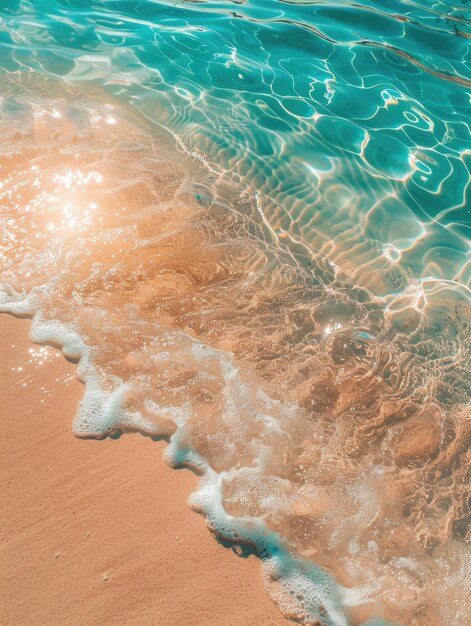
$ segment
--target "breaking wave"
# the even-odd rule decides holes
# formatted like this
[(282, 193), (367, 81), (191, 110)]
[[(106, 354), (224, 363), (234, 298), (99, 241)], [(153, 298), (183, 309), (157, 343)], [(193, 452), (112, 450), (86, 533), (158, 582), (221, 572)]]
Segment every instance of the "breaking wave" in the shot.
[[(60, 346), (67, 357), (78, 361), (77, 374), (86, 387), (73, 427), (79, 437), (103, 437), (133, 431), (168, 439), (166, 457), (175, 466), (188, 466), (202, 475), (198, 490), (191, 497), (192, 507), (204, 514), (212, 530), (229, 541), (253, 546), (260, 557), (268, 591), (287, 615), (306, 623), (331, 625), (396, 623), (409, 626), (465, 624), (471, 610), (463, 590), (471, 572), (469, 541), (470, 342), (471, 302), (467, 288), (454, 281), (426, 278), (411, 280), (405, 287), (383, 294), (345, 272), (331, 258), (314, 254), (296, 238), (281, 237), (262, 209), (263, 196), (183, 155), (176, 141), (104, 92), (31, 76), (2, 83), (0, 142), (1, 267), (0, 310), (33, 317), (32, 340)], [(394, 267), (386, 275), (394, 282)]]

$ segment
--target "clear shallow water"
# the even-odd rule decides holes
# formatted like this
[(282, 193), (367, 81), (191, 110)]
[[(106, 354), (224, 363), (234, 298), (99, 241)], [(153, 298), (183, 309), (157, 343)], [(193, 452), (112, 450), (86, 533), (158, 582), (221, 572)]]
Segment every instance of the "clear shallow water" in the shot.
[(260, 197), (265, 212), (277, 231), (309, 245), (313, 252), (327, 255), (381, 295), (404, 287), (410, 278), (443, 278), (468, 284), (471, 279), (469, 254), (470, 214), (465, 205), (469, 172), (470, 10), (466, 3), (445, 3), (371, 2), (365, 4), (267, 1), (231, 2), (67, 2), (5, 2), (3, 12), (2, 66), (8, 71), (27, 68), (75, 81), (97, 81), (175, 133), (184, 147)]
[(169, 459), (198, 468), (205, 476), (193, 502), (216, 531), (231, 539), (255, 544), (264, 564), (267, 587), (283, 609), (308, 623), (343, 624), (385, 619), (398, 624), (464, 624), (470, 620), (464, 590), (470, 566), (469, 539), (470, 308), (469, 213), (469, 12), (465, 5), (398, 3), (361, 5), (264, 1), (257, 3), (16, 2), (2, 4), (0, 64), (3, 68), (1, 130), (2, 310), (35, 314), (34, 340), (58, 342), (69, 356), (81, 357), (80, 374), (87, 388), (74, 428), (83, 437), (134, 429), (170, 438)]

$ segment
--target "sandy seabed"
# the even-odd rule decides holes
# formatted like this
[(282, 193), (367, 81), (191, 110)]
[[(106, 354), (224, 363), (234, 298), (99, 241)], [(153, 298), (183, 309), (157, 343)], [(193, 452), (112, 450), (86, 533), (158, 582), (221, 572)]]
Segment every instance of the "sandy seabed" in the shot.
[(162, 459), (164, 444), (138, 435), (128, 435), (116, 440), (80, 440), (72, 434), (71, 423), (84, 388), (74, 377), (75, 366), (51, 348), (42, 353), (28, 339), (29, 321), (1, 314), (0, 319), (0, 411), (1, 427), (0, 450), (1, 479), (0, 556), (0, 624), (7, 626), (66, 625), (191, 626), (262, 626), (287, 624), (264, 590), (257, 559), (253, 556), (239, 558), (217, 542), (205, 526), (204, 519), (189, 509), (186, 496), (196, 487), (197, 477), (185, 470), (174, 471)]

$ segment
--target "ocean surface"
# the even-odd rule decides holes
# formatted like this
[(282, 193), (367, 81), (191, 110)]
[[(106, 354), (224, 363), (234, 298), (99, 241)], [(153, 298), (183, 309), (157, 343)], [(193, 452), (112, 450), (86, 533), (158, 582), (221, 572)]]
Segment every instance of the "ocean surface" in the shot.
[(72, 429), (80, 437), (115, 437), (133, 430), (170, 441), (165, 456), (175, 467), (189, 466), (202, 476), (189, 504), (205, 516), (212, 530), (231, 543), (250, 546), (259, 555), (267, 591), (286, 615), (302, 623), (329, 626), (463, 626), (471, 623), (470, 472), (471, 462), (471, 135), (471, 5), (468, 1), (392, 0), (356, 2), (309, 0), (1, 0), (0, 15), (0, 311), (33, 317), (32, 340), (61, 347), (66, 357), (76, 360), (85, 391)]

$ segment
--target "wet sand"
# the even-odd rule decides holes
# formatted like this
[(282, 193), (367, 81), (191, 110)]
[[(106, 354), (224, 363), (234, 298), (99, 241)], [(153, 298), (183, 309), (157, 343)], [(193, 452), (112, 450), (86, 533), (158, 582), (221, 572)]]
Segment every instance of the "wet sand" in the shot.
[(196, 485), (197, 477), (185, 470), (174, 471), (162, 459), (164, 444), (138, 435), (128, 435), (116, 440), (80, 440), (72, 435), (71, 424), (83, 387), (74, 377), (75, 366), (51, 349), (42, 352), (28, 340), (29, 321), (1, 314), (0, 319), (0, 408), (2, 434), (0, 447), (1, 483), (0, 624), (7, 626), (66, 625), (167, 626), (288, 625), (264, 591), (257, 558), (240, 558), (218, 543), (208, 530), (203, 519), (188, 508), (187, 497)]

